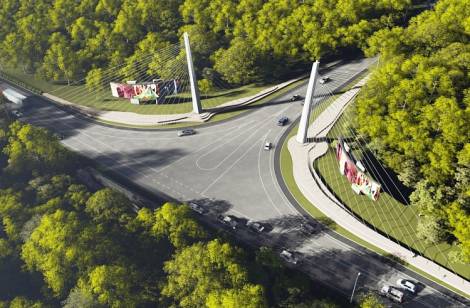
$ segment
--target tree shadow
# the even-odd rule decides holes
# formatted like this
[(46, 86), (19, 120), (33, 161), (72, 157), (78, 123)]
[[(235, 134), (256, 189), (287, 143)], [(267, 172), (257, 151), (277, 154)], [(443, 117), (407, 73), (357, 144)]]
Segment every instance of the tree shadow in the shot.
[(201, 206), (204, 210), (208, 211), (209, 216), (210, 215), (215, 215), (215, 216), (223, 214), (229, 211), (233, 206), (232, 204), (225, 200), (214, 199), (210, 198), (197, 198), (199, 199), (194, 199), (187, 201), (189, 202), (193, 202)]
[(410, 201), (409, 198), (413, 190), (401, 183), (397, 176), (395, 172), (387, 167), (377, 159), (375, 155), (368, 149), (362, 152), (363, 159), (361, 161), (366, 169), (371, 175), (374, 179), (380, 183), (382, 187), (382, 190), (389, 194), (396, 200), (405, 205), (408, 205)]

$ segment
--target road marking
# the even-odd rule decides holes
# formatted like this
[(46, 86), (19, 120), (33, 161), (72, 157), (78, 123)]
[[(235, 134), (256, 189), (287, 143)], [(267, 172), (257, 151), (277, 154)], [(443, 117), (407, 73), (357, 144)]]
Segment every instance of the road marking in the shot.
[[(189, 155), (182, 157), (165, 166), (157, 170), (156, 173), (158, 173), (170, 167), (178, 162), (182, 161), (189, 158), (193, 155), (212, 145), (216, 143), (220, 140), (226, 138), (227, 134), (223, 136), (222, 136), (207, 144), (199, 148), (194, 152), (189, 154)], [(252, 123), (256, 121), (253, 120), (243, 124), (236, 127), (236, 130), (232, 131), (230, 131), (230, 133), (235, 132)]]
[[(218, 176), (212, 183), (207, 186), (205, 190), (202, 191), (202, 194), (204, 194), (214, 185), (229, 171), (243, 158), (244, 158), (249, 151), (255, 146), (258, 144), (255, 142), (250, 146), (247, 151), (244, 152), (239, 158), (235, 160), (233, 164)], [(262, 136), (264, 137), (256, 140), (264, 140), (265, 136)]]
[(200, 170), (205, 171), (211, 171), (217, 169), (239, 149), (248, 141), (250, 137), (251, 137), (258, 132), (256, 129), (257, 128), (263, 127), (266, 123), (261, 122), (263, 123), (258, 123), (252, 127), (250, 128), (254, 131), (246, 137), (230, 154), (225, 156), (225, 158), (212, 168), (204, 168), (200, 166), (199, 161), (204, 157), (224, 146), (226, 144), (239, 137), (245, 133), (247, 133), (247, 131), (242, 131), (239, 135), (235, 136), (231, 139), (227, 139), (226, 141), (211, 149), (211, 150), (200, 156), (198, 158), (195, 163), (197, 168)]
[[(261, 143), (258, 155), (258, 172), (259, 178), (261, 182), (265, 194), (269, 200), (272, 205), (281, 216), (282, 216), (282, 212), (279, 209), (275, 204), (268, 193), (261, 175), (261, 154), (263, 150), (263, 146)], [(265, 137), (266, 138), (272, 130), (273, 129), (269, 130)]]

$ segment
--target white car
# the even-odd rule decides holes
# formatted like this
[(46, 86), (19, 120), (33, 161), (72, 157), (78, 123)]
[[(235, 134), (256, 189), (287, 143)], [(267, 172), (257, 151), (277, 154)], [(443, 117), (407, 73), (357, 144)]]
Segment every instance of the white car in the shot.
[(397, 281), (397, 285), (411, 292), (411, 293), (415, 293), (416, 291), (416, 285), (412, 282), (408, 280), (404, 279), (398, 279)]
[(379, 293), (383, 296), (384, 296), (396, 302), (401, 303), (403, 302), (404, 293), (399, 290), (398, 289), (391, 286), (385, 285), (384, 285), (380, 291)]
[(191, 209), (197, 213), (201, 214), (202, 215), (206, 213), (206, 210), (198, 204), (197, 204), (193, 202), (189, 202), (188, 205)]
[(264, 150), (265, 150), (269, 151), (272, 147), (272, 143), (270, 142), (266, 142), (264, 146)]
[(280, 257), (284, 260), (289, 263), (296, 264), (298, 263), (298, 259), (294, 254), (294, 253), (288, 250), (282, 250), (280, 254)]
[(179, 137), (184, 136), (194, 135), (196, 133), (194, 129), (184, 129), (180, 131), (179, 130), (178, 135)]

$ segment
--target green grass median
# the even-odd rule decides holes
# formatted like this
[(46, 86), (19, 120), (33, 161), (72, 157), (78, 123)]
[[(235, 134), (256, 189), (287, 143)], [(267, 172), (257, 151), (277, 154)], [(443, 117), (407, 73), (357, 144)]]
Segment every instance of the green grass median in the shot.
[[(396, 220), (391, 229), (383, 228), (386, 230), (395, 230), (395, 234), (407, 235), (399, 239), (411, 240), (413, 233), (408, 233), (398, 232), (399, 226), (406, 222), (412, 224), (416, 224), (416, 216), (413, 209), (405, 206), (387, 194), (380, 195), (379, 203), (373, 201), (364, 196), (357, 196), (351, 189), (345, 177), (340, 175), (336, 161), (334, 150), (330, 149), (326, 155), (317, 160), (315, 167), (330, 188), (333, 193), (340, 197), (340, 200), (354, 200), (352, 204), (358, 215), (363, 214), (371, 220), (369, 223), (374, 223), (379, 224), (378, 216), (376, 211), (374, 216), (372, 211), (367, 211), (366, 206), (370, 207), (375, 206), (377, 207), (384, 206), (383, 211), (387, 211), (398, 214), (391, 210), (395, 207), (400, 206), (402, 210), (400, 215), (411, 216), (406, 219)], [(293, 174), (293, 167), (292, 158), (289, 152), (287, 143), (297, 132), (298, 125), (294, 125), (281, 147), (280, 156), (280, 167), (283, 180), (286, 186), (299, 205), (314, 218), (339, 234), (368, 249), (388, 258), (392, 261), (396, 261), (394, 257), (377, 247), (362, 239), (334, 223), (303, 195), (296, 183)], [(405, 263), (400, 263), (405, 267), (469, 299), (469, 295), (441, 281), (417, 268)], [(450, 245), (441, 243), (442, 247), (428, 247), (424, 255), (432, 260), (431, 256), (443, 257), (441, 251), (449, 251), (457, 248)], [(338, 94), (323, 102), (312, 114), (310, 118), (310, 124), (340, 95)], [(453, 269), (463, 277), (470, 275), (470, 268), (462, 264), (452, 264)], [(361, 77), (357, 77), (342, 89), (346, 91), (351, 88)], [(334, 126), (329, 137), (337, 137), (339, 129)], [(421, 247), (422, 243), (418, 243), (415, 238), (409, 243), (415, 248)], [(393, 217), (386, 218), (390, 220), (396, 219)], [(346, 203), (349, 207), (351, 202)], [(359, 199), (350, 199), (348, 198), (361, 198)], [(367, 212), (370, 216), (365, 215)]]

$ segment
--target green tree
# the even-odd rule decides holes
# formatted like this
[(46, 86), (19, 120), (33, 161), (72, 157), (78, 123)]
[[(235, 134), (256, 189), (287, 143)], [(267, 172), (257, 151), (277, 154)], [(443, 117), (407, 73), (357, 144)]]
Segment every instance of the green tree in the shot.
[(457, 238), (460, 243), (461, 253), (461, 261), (466, 263), (470, 263), (470, 211), (467, 206), (465, 206), (457, 202), (453, 202), (446, 210), (448, 215), (450, 224), (453, 229), (452, 234)]
[(109, 188), (105, 188), (96, 192), (87, 200), (86, 205), (85, 211), (96, 221), (101, 223), (106, 222), (116, 221), (124, 223), (129, 220), (130, 207), (131, 205), (129, 200), (121, 193), (116, 191)]
[(8, 156), (8, 163), (7, 170), (14, 174), (30, 173), (34, 170), (46, 170), (50, 171), (59, 170), (64, 170), (67, 166), (70, 153), (65, 150), (56, 139), (51, 136), (45, 129), (34, 127), (28, 124), (23, 124), (17, 121), (10, 125), (9, 140), (3, 151)]
[(10, 302), (9, 307), (12, 308), (42, 308), (47, 306), (43, 303), (39, 301), (35, 301), (28, 299), (24, 297), (16, 297)]
[(255, 285), (249, 284), (244, 286), (240, 289), (232, 289), (224, 290), (221, 292), (211, 292), (208, 296), (205, 303), (206, 307), (211, 308), (217, 308), (221, 307), (228, 308), (233, 308), (244, 307), (251, 308), (266, 307), (267, 305), (263, 293), (263, 288), (259, 285)]
[(43, 216), (39, 225), (32, 233), (27, 241), (22, 247), (21, 254), (22, 258), (25, 263), (28, 270), (37, 270), (44, 276), (44, 280), (55, 296), (61, 297), (65, 295), (76, 282), (79, 274), (84, 272), (97, 261), (104, 260), (117, 253), (116, 248), (109, 239), (103, 236), (99, 229), (92, 225), (88, 225), (80, 219), (77, 213), (58, 210), (51, 214), (47, 214)]
[[(116, 265), (103, 265), (95, 267), (88, 275), (87, 279), (83, 279), (78, 282), (78, 286), (82, 293), (88, 298), (96, 298), (99, 304), (101, 304), (107, 307), (138, 307), (140, 302), (141, 295), (134, 292), (138, 287), (136, 283), (137, 279), (137, 274), (126, 266)], [(92, 302), (95, 300), (89, 300)]]
[(259, 70), (257, 66), (257, 53), (254, 48), (254, 47), (249, 41), (237, 38), (233, 41), (228, 49), (220, 49), (213, 55), (214, 67), (228, 82), (239, 84), (245, 84), (257, 80), (259, 77)]
[[(211, 293), (214, 294), (221, 294), (227, 291), (232, 292), (242, 292), (243, 288), (250, 285), (247, 280), (247, 273), (239, 262), (240, 258), (240, 250), (218, 240), (214, 240), (205, 244), (201, 243), (197, 243), (177, 251), (173, 258), (169, 261), (165, 263), (164, 269), (167, 274), (167, 281), (162, 290), (162, 295), (169, 298), (173, 299), (174, 303), (182, 307), (188, 307), (201, 306), (205, 305), (205, 301)], [(245, 292), (261, 295), (261, 292), (255, 287), (249, 287)], [(219, 302), (218, 296), (214, 295), (213, 299), (215, 303)], [(250, 303), (258, 303), (263, 301), (254, 300)], [(227, 294), (227, 299), (234, 297)]]
[(198, 85), (199, 89), (205, 96), (212, 91), (213, 91), (214, 87), (213, 83), (210, 80), (206, 79), (200, 79), (202, 80), (198, 80)]
[(384, 308), (385, 306), (380, 300), (374, 293), (370, 292), (370, 293), (365, 294), (360, 298), (359, 305), (362, 308)]
[(70, 292), (68, 296), (65, 300), (61, 302), (63, 308), (95, 308), (102, 307), (95, 298), (91, 295), (77, 287), (74, 287)]
[(100, 68), (95, 68), (97, 69), (93, 69), (88, 72), (85, 80), (86, 84), (86, 86), (89, 92), (97, 92), (102, 91), (104, 90), (106, 86), (104, 82), (103, 70)]
[(437, 218), (433, 215), (428, 215), (420, 217), (416, 230), (416, 236), (420, 239), (424, 240), (427, 244), (436, 244), (444, 240), (446, 236), (446, 232), (441, 223), (442, 219)]
[(157, 209), (152, 213), (149, 209), (145, 208), (141, 209), (138, 214), (137, 220), (150, 231), (150, 233), (158, 238), (167, 237), (172, 244), (177, 248), (183, 247), (195, 240), (205, 238), (206, 234), (204, 230), (193, 217), (189, 207), (182, 205), (178, 205), (170, 203), (165, 203), (163, 206)]

